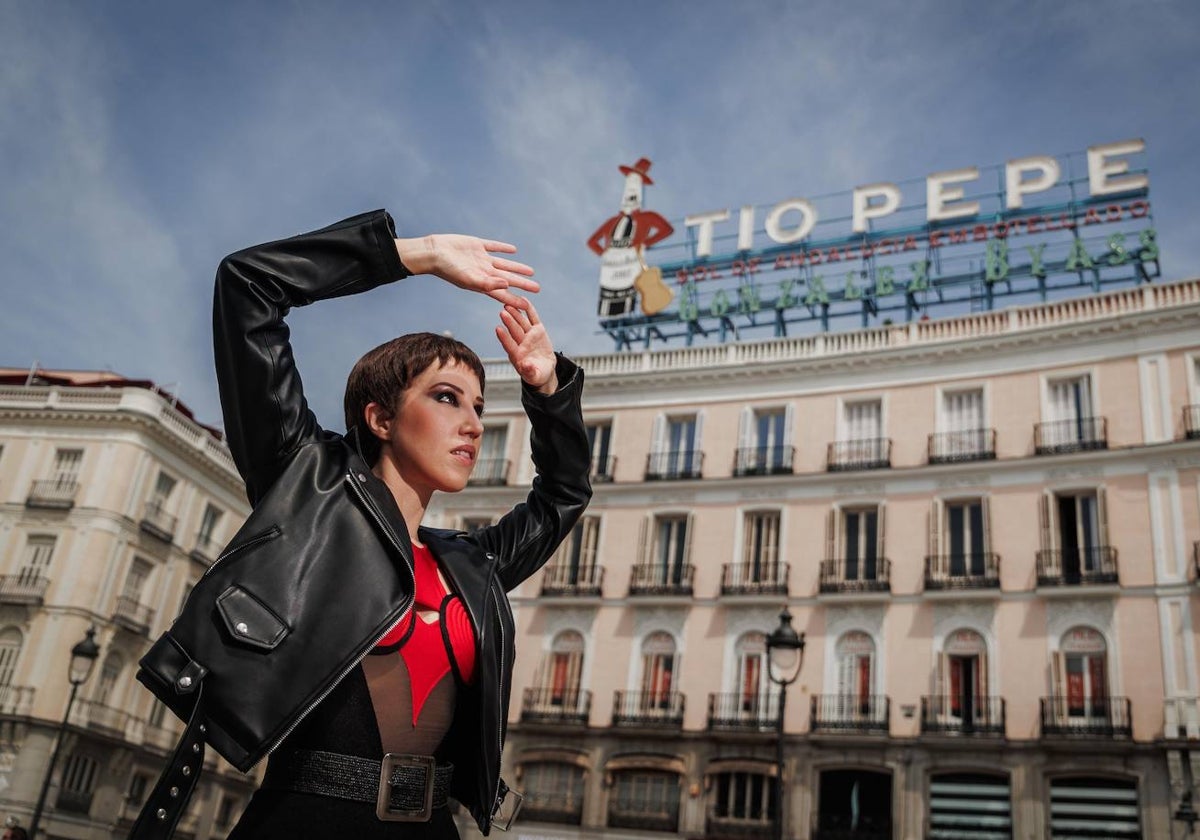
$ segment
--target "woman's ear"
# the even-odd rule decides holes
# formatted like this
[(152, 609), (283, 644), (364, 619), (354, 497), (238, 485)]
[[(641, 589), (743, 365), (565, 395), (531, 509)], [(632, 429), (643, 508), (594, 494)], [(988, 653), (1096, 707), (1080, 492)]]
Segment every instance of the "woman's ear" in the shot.
[(388, 440), (392, 423), (394, 422), (394, 413), (377, 402), (369, 402), (364, 409), (364, 417), (368, 428), (374, 436), (380, 440)]

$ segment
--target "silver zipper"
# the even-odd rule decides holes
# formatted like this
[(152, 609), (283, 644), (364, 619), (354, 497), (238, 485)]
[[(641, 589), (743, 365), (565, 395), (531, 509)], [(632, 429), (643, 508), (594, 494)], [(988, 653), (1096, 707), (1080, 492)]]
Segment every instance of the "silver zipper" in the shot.
[(278, 525), (274, 525), (265, 531), (237, 546), (228, 549), (214, 561), (203, 573), (201, 579), (205, 578), (216, 569), (218, 565), (234, 555), (265, 541), (279, 536), (282, 532)]
[[(498, 699), (501, 710), (503, 706), (504, 688), (505, 651), (503, 622), (500, 605), (495, 588), (491, 588), (491, 592), (497, 611), (497, 618), (500, 641), (500, 658), (498, 674), (498, 680), (500, 692)], [(497, 761), (497, 784), (493, 792), (493, 806), (488, 818), (489, 827), (492, 821), (491, 817), (497, 804), (496, 800), (499, 793), (499, 774), (502, 763), (503, 747), (503, 739), (502, 734), (504, 727), (503, 719), (497, 728), (497, 744), (498, 748)], [(494, 578), (489, 578), (490, 587)]]
[[(317, 698), (304, 708), (296, 718), (267, 750), (263, 757), (269, 756), (305, 718), (318, 705), (336, 688), (349, 672), (359, 664), (379, 642), (397, 627), (411, 611), (415, 598), (415, 586), (414, 596), (404, 605), (398, 618), (390, 626), (359, 653), (352, 660)], [(346, 477), (348, 483), (360, 501), (391, 543), (399, 552), (415, 581), (415, 575), (412, 562), (403, 549), (394, 531), (377, 511), (373, 503), (354, 479), (350, 473)], [(254, 766), (261, 762), (261, 757)]]

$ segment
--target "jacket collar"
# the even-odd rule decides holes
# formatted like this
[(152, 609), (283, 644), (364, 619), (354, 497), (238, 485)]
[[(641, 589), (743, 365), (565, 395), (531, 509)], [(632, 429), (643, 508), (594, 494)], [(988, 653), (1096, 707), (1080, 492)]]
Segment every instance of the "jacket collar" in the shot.
[(421, 527), (417, 535), (438, 560), (467, 608), (479, 641), (483, 642), (486, 629), (483, 623), (491, 580), (495, 570), (495, 557), (486, 554), (461, 531)]

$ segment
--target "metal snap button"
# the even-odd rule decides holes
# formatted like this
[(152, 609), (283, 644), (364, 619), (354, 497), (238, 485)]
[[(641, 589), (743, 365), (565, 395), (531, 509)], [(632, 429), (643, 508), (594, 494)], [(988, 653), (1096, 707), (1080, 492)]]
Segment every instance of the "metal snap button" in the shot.
[(174, 786), (169, 790), (169, 794), (171, 798), (177, 798), (181, 790), (176, 786)]
[(206, 727), (204, 724), (200, 724), (198, 728), (200, 733), (206, 733)]
[(195, 743), (192, 745), (192, 749), (193, 753), (199, 753), (201, 748), (199, 743)]
[(187, 688), (191, 686), (192, 682), (192, 678), (189, 676), (183, 676), (178, 679), (178, 685), (182, 688)]
[(359, 480), (360, 481), (365, 482), (367, 479), (366, 475), (360, 472), (357, 476)]
[(157, 819), (161, 821), (165, 820), (167, 816), (167, 810), (159, 808), (156, 813)]
[(188, 777), (191, 775), (191, 768), (188, 766), (184, 766), (181, 771), (183, 776)]
[(244, 635), (248, 633), (249, 629), (247, 623), (243, 622), (238, 622), (235, 626), (236, 631), (240, 634)]

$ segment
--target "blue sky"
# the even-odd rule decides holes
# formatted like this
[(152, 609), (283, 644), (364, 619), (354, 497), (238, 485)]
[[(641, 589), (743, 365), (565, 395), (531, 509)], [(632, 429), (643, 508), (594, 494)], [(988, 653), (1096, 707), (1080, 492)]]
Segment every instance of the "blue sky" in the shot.
[[(860, 184), (921, 178), (931, 172), (1144, 137), (1164, 279), (1200, 276), (1200, 143), (1200, 3), (1165, 0), (1058, 2), (689, 2), (159, 3), (5, 0), (0, 15), (0, 365), (105, 369), (174, 386), (203, 422), (219, 423), (210, 334), (211, 281), (219, 258), (237, 248), (320, 226), (361, 210), (388, 207), (403, 233), (467, 232), (514, 241), (544, 285), (537, 304), (563, 351), (607, 352), (611, 342), (595, 332), (597, 260), (583, 243), (617, 207), (622, 181), (616, 167), (646, 155), (654, 161), (647, 205), (667, 216), (850, 190)], [(361, 352), (401, 332), (449, 329), (488, 358), (498, 356), (492, 302), (423, 278), (293, 312), (289, 321), (312, 404), (323, 422), (337, 428), (344, 375)]]

